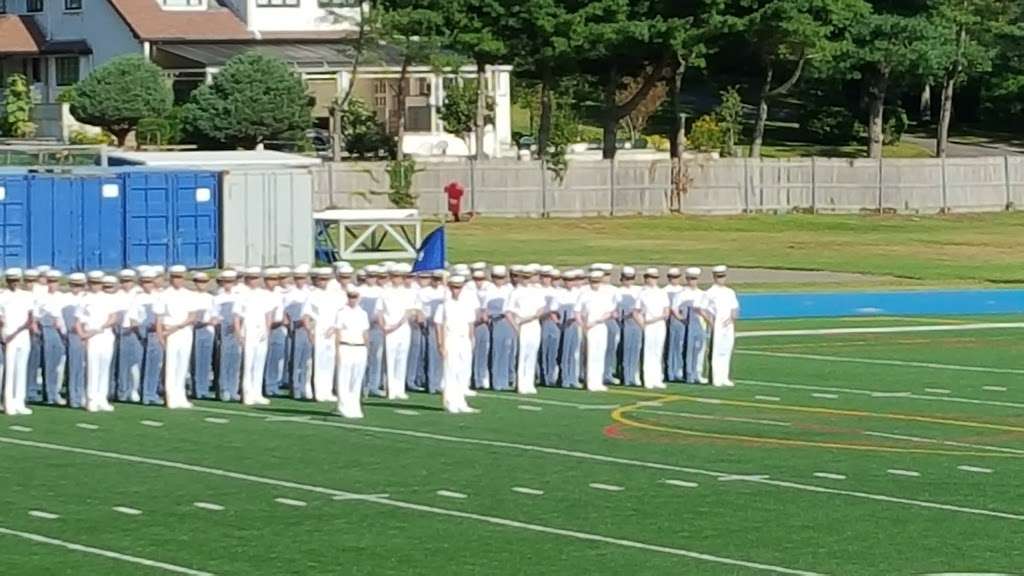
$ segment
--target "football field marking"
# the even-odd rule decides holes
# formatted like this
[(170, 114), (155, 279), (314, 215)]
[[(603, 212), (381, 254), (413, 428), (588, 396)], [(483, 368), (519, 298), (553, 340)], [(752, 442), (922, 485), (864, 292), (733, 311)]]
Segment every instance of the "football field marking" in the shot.
[(623, 491), (626, 489), (624, 487), (620, 486), (601, 483), (590, 483), (588, 486), (591, 488), (601, 490), (615, 492)]
[(774, 396), (769, 396), (757, 395), (754, 399), (765, 401), (777, 402), (781, 401), (781, 398)]
[[(771, 382), (755, 380), (737, 380), (739, 384), (767, 387), (793, 389), (830, 391), (871, 396), (879, 391), (850, 388), (831, 387), (812, 385)], [(1024, 408), (1024, 403), (1019, 403), (946, 396), (935, 396), (912, 394), (903, 398), (961, 403), (1019, 408)]]
[(289, 506), (298, 507), (306, 507), (307, 503), (304, 501), (294, 499), (279, 497), (274, 499), (274, 501), (280, 504)]
[(786, 427), (791, 426), (791, 423), (783, 421), (756, 419), (737, 417), (718, 416), (677, 411), (657, 410), (640, 409), (633, 412), (641, 413), (665, 415), (684, 417), (697, 419), (727, 421), (734, 422), (759, 424), (773, 426), (781, 426)]
[(1024, 328), (1024, 323), (981, 323), (946, 325), (905, 326), (846, 328), (807, 329), (785, 330), (772, 330), (739, 332), (735, 333), (737, 338), (793, 336), (818, 335), (869, 334), (960, 331), (1001, 329)]
[(43, 511), (32, 510), (28, 512), (29, 516), (43, 519), (52, 520), (59, 519), (60, 517), (59, 515)]
[(543, 408), (538, 406), (526, 405), (521, 405), (517, 406), (518, 409), (524, 411), (533, 411), (538, 412), (543, 410)]
[(87, 430), (95, 430), (99, 429), (99, 426), (97, 425), (86, 423), (77, 423), (75, 427)]
[(1003, 392), (1007, 391), (1007, 387), (997, 386), (983, 386), (982, 389), (986, 391), (990, 391)]
[(544, 494), (544, 491), (526, 487), (517, 486), (512, 488), (512, 491), (523, 494), (530, 495), (539, 496)]
[(836, 394), (826, 393), (812, 393), (811, 396), (816, 398), (827, 399), (837, 399), (840, 397)]
[[(637, 467), (687, 473), (711, 477), (730, 476), (731, 474), (708, 470), (571, 450), (527, 444), (453, 436), (409, 430), (333, 421), (308, 420), (299, 423), (381, 433), (432, 440), (438, 440), (464, 444), (498, 447)], [(880, 494), (838, 489), (773, 479), (760, 480), (749, 480), (762, 484), (817, 493), (839, 495), (889, 503), (898, 504), (1013, 520), (1024, 520), (1024, 515), (993, 510), (979, 509), (928, 501), (897, 497)], [(261, 414), (239, 410), (208, 408), (203, 407), (196, 410), (219, 411), (265, 419)], [(0, 437), (0, 442), (31, 445), (39, 443)]]
[(161, 427), (165, 424), (159, 421), (149, 420), (143, 420), (139, 423), (145, 426), (152, 427)]
[(122, 506), (116, 506), (111, 509), (114, 511), (122, 514), (135, 516), (144, 514), (142, 511), (134, 508)]
[(947, 370), (1005, 374), (1024, 374), (1024, 370), (1007, 368), (1001, 368), (982, 366), (974, 366), (926, 362), (899, 360), (881, 359), (826, 355), (780, 352), (771, 352), (759, 350), (744, 350), (740, 349), (735, 352), (740, 354), (782, 358), (816, 360), (831, 362), (857, 363), (892, 366), (929, 368)]
[(940, 388), (925, 388), (924, 390), (927, 392), (931, 393), (942, 394), (950, 394), (951, 390)]
[(871, 436), (927, 443), (936, 443), (950, 446), (972, 448), (1013, 454), (1024, 455), (1024, 450), (993, 446), (942, 440), (920, 437), (869, 431), (865, 431), (864, 434)]
[(208, 417), (203, 420), (208, 423), (219, 424), (226, 424), (230, 422), (230, 420), (224, 418)]
[(447, 490), (437, 490), (435, 493), (440, 496), (445, 497), (457, 499), (464, 499), (468, 498), (468, 495), (463, 493)]
[(402, 415), (411, 416), (418, 416), (419, 412), (414, 410), (406, 409), (394, 409), (394, 413)]
[(909, 477), (920, 477), (921, 475), (919, 472), (907, 470), (897, 469), (888, 469), (886, 472), (892, 475), (902, 476)]
[(693, 488), (699, 487), (699, 484), (695, 482), (686, 481), (674, 479), (665, 479), (661, 481), (662, 483), (678, 487)]
[[(495, 525), (561, 536), (574, 539), (597, 542), (623, 547), (648, 551), (795, 576), (823, 576), (819, 573), (708, 554), (685, 549), (607, 536), (599, 534), (559, 528), (504, 518), (378, 497), (374, 495), (363, 495), (331, 488), (258, 476), (216, 468), (127, 454), (17, 439), (0, 436), (0, 443), (94, 456), (103, 458), (193, 472), (261, 484), (306, 491), (329, 496), (342, 496), (386, 506), (472, 520)], [(207, 573), (195, 571), (183, 572), (197, 576), (212, 576)]]
[(213, 511), (222, 511), (226, 509), (222, 506), (217, 504), (204, 502), (194, 502), (193, 505), (194, 507), (206, 510)]
[(12, 536), (39, 543), (61, 547), (69, 550), (86, 553), (166, 571), (191, 576), (215, 576), (211, 573), (157, 561), (111, 551), (48, 537), (43, 535), (0, 527), (0, 535)]
[(823, 472), (814, 472), (813, 476), (821, 478), (836, 480), (844, 480), (847, 478), (845, 475), (833, 473)]
[(993, 473), (993, 470), (989, 468), (979, 467), (967, 465), (958, 466), (958, 470), (969, 472), (989, 474)]
[(13, 431), (20, 432), (28, 433), (34, 430), (30, 427), (23, 426), (17, 425), (12, 425), (8, 428)]

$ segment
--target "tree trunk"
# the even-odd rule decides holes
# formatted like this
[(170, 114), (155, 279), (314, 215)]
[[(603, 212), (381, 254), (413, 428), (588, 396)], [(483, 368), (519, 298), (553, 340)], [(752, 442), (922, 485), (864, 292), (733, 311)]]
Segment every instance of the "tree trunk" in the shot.
[(958, 35), (956, 59), (952, 67), (945, 76), (942, 90), (936, 149), (936, 155), (941, 158), (946, 156), (948, 145), (948, 134), (951, 121), (953, 101), (955, 86), (962, 72), (962, 65), (963, 55), (966, 47), (967, 33), (965, 27), (961, 27)]
[(540, 101), (540, 120), (537, 143), (538, 149), (538, 154), (542, 157), (546, 157), (548, 145), (552, 128), (554, 78), (549, 65), (543, 64), (542, 71)]
[(931, 87), (930, 82), (927, 82), (922, 89), (919, 102), (919, 114), (921, 122), (930, 122), (932, 118), (931, 115), (931, 109), (932, 105), (931, 100)]
[(408, 57), (403, 59), (398, 85), (396, 97), (398, 109), (397, 112), (397, 136), (396, 159), (400, 161), (404, 159), (403, 143), (406, 130), (406, 121), (407, 79), (410, 62)]
[(343, 144), (341, 121), (341, 111), (345, 109), (352, 96), (361, 60), (365, 47), (367, 21), (369, 16), (365, 11), (369, 7), (368, 3), (359, 2), (359, 20), (357, 37), (354, 46), (354, 55), (349, 74), (349, 83), (345, 92), (337, 103), (336, 101), (331, 112), (331, 134), (332, 160), (336, 162), (340, 161)]
[(765, 74), (759, 96), (759, 104), (749, 154), (750, 158), (760, 158), (769, 107), (768, 103), (774, 71), (774, 64), (770, 62), (766, 65)]
[(602, 157), (607, 160), (614, 159), (617, 150), (616, 145), (617, 135), (616, 135), (619, 118), (617, 111), (616, 93), (619, 82), (619, 76), (617, 71), (613, 66), (608, 73), (605, 80), (602, 121), (603, 135), (603, 146)]
[(672, 115), (673, 113), (671, 132), (669, 136), (670, 152), (671, 159), (678, 159), (685, 148), (685, 129), (682, 109), (682, 105), (680, 100), (682, 83), (686, 68), (686, 62), (678, 58), (672, 66), (672, 78), (669, 92), (672, 104)]
[(868, 87), (869, 107), (869, 137), (868, 154), (870, 158), (882, 158), (884, 139), (883, 129), (884, 125), (884, 106), (889, 78), (889, 69), (881, 68), (870, 78)]
[(477, 61), (477, 103), (476, 116), (474, 124), (475, 136), (475, 158), (479, 159), (484, 157), (484, 150), (486, 115), (487, 89), (486, 74), (486, 67), (484, 63)]

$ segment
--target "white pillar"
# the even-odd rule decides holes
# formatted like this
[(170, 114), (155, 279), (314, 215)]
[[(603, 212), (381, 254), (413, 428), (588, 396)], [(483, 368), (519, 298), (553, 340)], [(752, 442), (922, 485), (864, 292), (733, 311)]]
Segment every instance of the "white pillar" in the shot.
[(496, 153), (500, 155), (503, 150), (512, 146), (511, 107), (510, 72), (506, 66), (491, 70), (492, 96), (494, 100), (494, 130), (497, 147)]
[(444, 133), (443, 121), (441, 119), (440, 112), (444, 104), (444, 88), (443, 75), (435, 73), (431, 76), (431, 94), (430, 98), (431, 106), (431, 133)]
[(47, 57), (42, 60), (42, 64), (45, 69), (44, 73), (46, 78), (45, 84), (46, 88), (46, 93), (42, 96), (45, 103), (52, 103), (56, 101), (57, 86), (56, 77), (55, 57)]

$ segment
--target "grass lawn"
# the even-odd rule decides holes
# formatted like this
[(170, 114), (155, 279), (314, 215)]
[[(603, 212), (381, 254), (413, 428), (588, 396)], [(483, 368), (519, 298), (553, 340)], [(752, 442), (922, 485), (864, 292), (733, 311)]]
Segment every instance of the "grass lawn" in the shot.
[(754, 215), (727, 217), (671, 217), (560, 219), (483, 219), (448, 226), (449, 258), (452, 262), (482, 260), (493, 262), (544, 262), (562, 266), (586, 264), (597, 260), (623, 264), (706, 265), (723, 262), (733, 266), (860, 273), (888, 276), (894, 279), (876, 281), (872, 286), (892, 286), (989, 285), (1024, 284), (1024, 250), (1020, 249), (1024, 232), (1024, 213), (1000, 213), (996, 214), (919, 217), (906, 216)]
[[(440, 398), (419, 394), (404, 402), (368, 401), (365, 421), (345, 421), (328, 414), (332, 406), (279, 399), (263, 409), (206, 401), (190, 412), (122, 405), (107, 415), (40, 406), (32, 417), (0, 418), (0, 552), (4, 575), (161, 574), (267, 576), (318, 574), (389, 575), (649, 575), (846, 574), (862, 576), (1020, 572), (1024, 511), (1020, 482), (1024, 469), (1024, 373), (1019, 364), (1024, 328), (934, 333), (739, 338), (734, 367), (736, 389), (673, 385), (664, 393), (617, 387), (606, 393), (543, 388), (537, 397), (484, 393), (470, 400), (482, 413), (457, 417), (439, 412)], [(740, 331), (790, 327), (790, 323), (744, 323)], [(919, 324), (893, 318), (888, 326)]]
[[(762, 156), (766, 158), (821, 157), (834, 158), (862, 158), (867, 156), (867, 149), (862, 145), (831, 146), (811, 143), (790, 143), (788, 144), (768, 144), (762, 150)], [(898, 144), (883, 147), (883, 158), (930, 158), (934, 156), (929, 149), (909, 142), (902, 142)]]

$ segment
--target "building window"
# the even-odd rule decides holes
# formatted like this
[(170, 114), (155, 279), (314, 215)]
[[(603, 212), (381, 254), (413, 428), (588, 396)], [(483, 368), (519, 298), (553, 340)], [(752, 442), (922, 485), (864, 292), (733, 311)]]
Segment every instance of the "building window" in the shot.
[(79, 56), (71, 56), (69, 57), (59, 57), (54, 60), (55, 66), (56, 84), (61, 87), (74, 85), (78, 82), (80, 70)]
[(44, 0), (26, 0), (26, 12), (31, 13), (40, 13), (44, 11)]
[(82, 0), (64, 0), (64, 11), (82, 11)]
[(361, 0), (318, 0), (318, 4), (320, 8), (354, 8), (358, 7)]
[(260, 7), (299, 7), (299, 0), (256, 0), (256, 5)]
[(162, 5), (165, 7), (176, 8), (180, 8), (201, 7), (203, 3), (203, 0), (162, 0)]
[(6, 0), (0, 0), (0, 14), (6, 14), (7, 10), (6, 9)]

